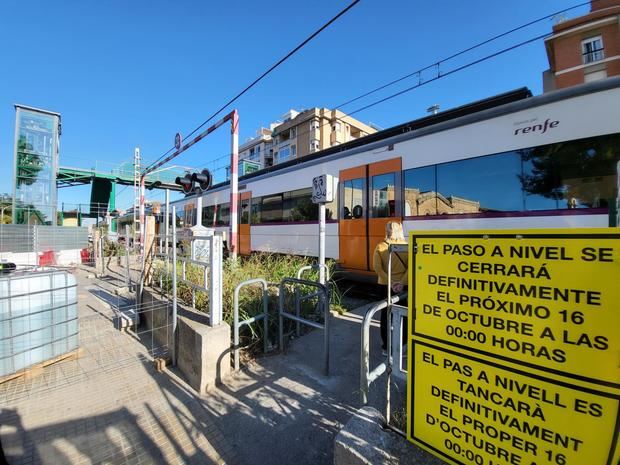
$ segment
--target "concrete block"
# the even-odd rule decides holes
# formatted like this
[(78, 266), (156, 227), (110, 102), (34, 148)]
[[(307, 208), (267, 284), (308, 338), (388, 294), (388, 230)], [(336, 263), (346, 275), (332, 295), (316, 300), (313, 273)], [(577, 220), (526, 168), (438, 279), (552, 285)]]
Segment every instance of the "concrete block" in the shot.
[(417, 447), (395, 432), (382, 428), (386, 421), (379, 411), (371, 407), (364, 407), (356, 412), (335, 438), (334, 447), (334, 465), (394, 465), (398, 464), (409, 465), (446, 465), (443, 461), (429, 454)]
[(212, 327), (185, 317), (179, 317), (178, 322), (178, 342), (177, 365), (190, 385), (200, 394), (205, 393), (217, 383), (221, 383), (231, 372), (230, 360), (231, 330), (229, 325), (225, 323)]

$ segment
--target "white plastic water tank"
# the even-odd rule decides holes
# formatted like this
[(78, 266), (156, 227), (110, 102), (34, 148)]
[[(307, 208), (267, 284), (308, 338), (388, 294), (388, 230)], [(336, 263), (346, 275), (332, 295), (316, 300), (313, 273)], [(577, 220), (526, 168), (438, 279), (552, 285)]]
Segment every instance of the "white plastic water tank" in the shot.
[(75, 277), (68, 272), (55, 270), (19, 272), (8, 275), (0, 276), (0, 377), (11, 374), (35, 364), (49, 360), (74, 350), (78, 347), (79, 331), (77, 308), (77, 287)]

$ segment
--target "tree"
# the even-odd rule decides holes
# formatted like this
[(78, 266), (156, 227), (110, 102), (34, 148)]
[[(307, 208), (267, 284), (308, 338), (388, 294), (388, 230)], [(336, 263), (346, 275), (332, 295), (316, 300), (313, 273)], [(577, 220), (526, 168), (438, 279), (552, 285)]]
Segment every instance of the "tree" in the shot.
[(520, 151), (524, 166), (523, 174), (519, 176), (524, 192), (530, 195), (537, 195), (558, 201), (566, 198), (569, 208), (578, 206), (593, 207), (603, 206), (610, 199), (617, 195), (615, 191), (620, 153), (616, 147), (620, 147), (620, 135), (616, 134), (610, 136), (584, 139), (570, 142), (553, 144)]
[(0, 213), (2, 216), (0, 219), (0, 224), (12, 224), (12, 196), (6, 193), (0, 195)]

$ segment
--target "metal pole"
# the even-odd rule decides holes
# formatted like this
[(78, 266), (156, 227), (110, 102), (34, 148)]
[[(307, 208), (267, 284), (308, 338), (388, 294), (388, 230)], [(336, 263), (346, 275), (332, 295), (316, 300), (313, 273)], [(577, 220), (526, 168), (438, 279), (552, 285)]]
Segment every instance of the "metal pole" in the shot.
[[(301, 314), (301, 298), (300, 291), (298, 286), (297, 285), (294, 289), (295, 301), (295, 315), (299, 318)], [(296, 320), (296, 336), (299, 337), (300, 335), (300, 322)], [(300, 279), (299, 277), (298, 275), (298, 279)]]
[(278, 329), (278, 337), (279, 349), (282, 353), (284, 350), (284, 343), (283, 320), (283, 315), (282, 315), (284, 308), (284, 294), (286, 288), (284, 282), (281, 282), (279, 288), (279, 309), (278, 314), (279, 318)]
[(328, 292), (325, 286), (322, 286), (321, 293), (321, 300), (323, 305), (324, 313), (324, 356), (325, 376), (329, 376), (330, 358), (330, 317), (331, 315), (329, 307), (329, 301)]
[[(202, 194), (200, 193), (196, 195), (196, 226), (202, 226), (202, 209), (203, 201)], [(194, 259), (193, 255), (193, 251), (192, 253), (192, 259)], [(192, 249), (193, 250), (193, 246)]]
[(166, 248), (164, 253), (168, 254), (168, 246), (169, 242), (168, 241), (170, 217), (170, 192), (168, 188), (165, 191), (165, 219), (166, 217), (164, 229), (165, 239)]
[[(176, 235), (176, 221), (173, 221), (172, 226), (172, 299), (172, 364), (176, 366), (176, 340), (177, 314), (177, 258)], [(176, 219), (176, 206), (172, 206), (172, 215), (173, 219)]]
[(144, 255), (145, 243), (145, 207), (145, 177), (143, 174), (140, 179), (140, 204), (139, 235), (139, 239), (140, 245), (141, 255)]
[(392, 362), (392, 343), (391, 339), (392, 329), (392, 302), (391, 293), (392, 277), (391, 273), (392, 269), (392, 254), (388, 245), (388, 286), (387, 293), (388, 297), (387, 304), (388, 302), (387, 311), (387, 345), (388, 353), (387, 357), (386, 396), (386, 424), (390, 424), (390, 419), (391, 409), (390, 405)]
[(125, 263), (126, 273), (125, 280), (128, 291), (131, 291), (131, 284), (130, 267), (129, 250), (130, 252), (129, 243), (130, 229), (129, 225), (125, 225)]
[(231, 131), (232, 137), (231, 146), (231, 175), (230, 184), (231, 188), (230, 199), (230, 228), (229, 249), (231, 253), (231, 257), (234, 261), (237, 256), (237, 238), (238, 222), (237, 217), (238, 213), (238, 128), (239, 120), (238, 113), (235, 109), (232, 113), (232, 124)]
[(321, 202), (319, 205), (319, 280), (321, 284), (325, 285), (325, 222), (326, 210), (325, 203)]
[[(165, 219), (165, 235), (164, 239), (165, 246), (163, 254), (165, 254), (165, 265), (166, 267), (165, 274), (167, 278), (169, 275), (169, 259), (170, 247), (169, 228), (171, 219), (170, 204), (170, 193), (169, 189), (165, 189)], [(172, 216), (172, 221), (176, 222), (176, 218)], [(169, 291), (166, 289), (166, 293)]]
[(101, 233), (99, 240), (99, 253), (101, 261), (101, 275), (103, 276), (105, 275), (105, 271), (104, 250), (104, 239), (102, 234)]

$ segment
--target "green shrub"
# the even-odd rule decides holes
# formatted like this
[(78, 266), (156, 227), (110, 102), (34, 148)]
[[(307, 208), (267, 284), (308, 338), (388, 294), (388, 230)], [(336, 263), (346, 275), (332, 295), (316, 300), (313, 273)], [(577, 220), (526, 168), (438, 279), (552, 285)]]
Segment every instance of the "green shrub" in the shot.
[[(316, 263), (316, 258), (277, 254), (255, 253), (248, 257), (239, 257), (236, 261), (229, 259), (223, 263), (223, 318), (229, 325), (233, 326), (234, 290), (241, 282), (256, 278), (264, 278), (269, 284), (269, 321), (268, 336), (269, 344), (275, 343), (277, 337), (278, 311), (279, 300), (278, 293), (278, 285), (283, 278), (296, 277), (299, 268)], [(262, 287), (257, 284), (242, 288), (239, 297), (239, 322), (263, 313)], [(262, 350), (263, 332), (263, 325), (261, 321), (242, 327), (240, 333), (240, 345), (251, 350)], [(171, 264), (167, 273), (164, 261), (159, 261), (154, 264), (153, 282), (159, 285), (161, 279), (162, 287), (165, 292), (169, 293), (171, 289)], [(186, 279), (200, 286), (204, 286), (204, 276), (203, 267), (187, 263), (185, 271)], [(316, 311), (317, 298), (305, 300), (300, 313), (304, 318), (313, 319), (322, 322), (322, 315), (318, 315)], [(178, 280), (177, 285), (177, 299), (187, 305), (192, 305), (192, 287)], [(342, 296), (333, 282), (331, 288), (331, 310), (341, 313), (347, 310), (342, 306)], [(196, 310), (208, 312), (208, 292), (194, 291)], [(294, 294), (291, 287), (285, 294), (285, 305), (288, 311), (294, 313)], [(301, 279), (318, 281), (318, 270), (305, 271)], [(299, 286), (300, 291), (303, 296), (316, 290), (313, 286)], [(285, 333), (291, 333), (295, 327), (294, 321), (286, 320)], [(179, 260), (177, 267), (177, 278), (182, 278), (182, 264)], [(329, 274), (331, 276), (335, 262), (328, 261)], [(302, 326), (305, 332), (308, 328)]]

